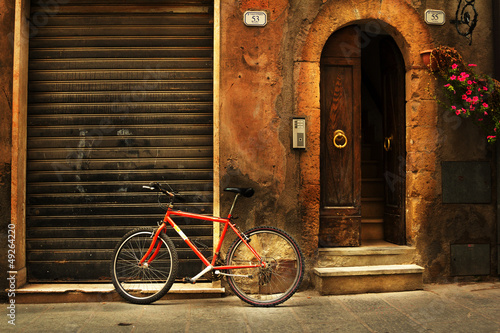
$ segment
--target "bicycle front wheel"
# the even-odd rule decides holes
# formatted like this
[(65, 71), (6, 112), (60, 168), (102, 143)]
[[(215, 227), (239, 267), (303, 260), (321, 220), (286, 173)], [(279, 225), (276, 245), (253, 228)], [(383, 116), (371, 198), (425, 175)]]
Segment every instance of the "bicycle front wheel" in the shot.
[(173, 242), (163, 233), (160, 234), (156, 242), (154, 249), (159, 247), (159, 251), (153, 261), (146, 265), (139, 265), (139, 262), (147, 252), (153, 239), (156, 230), (152, 229), (136, 229), (126, 234), (114, 250), (113, 259), (111, 267), (111, 271), (112, 281), (117, 292), (126, 300), (132, 303), (141, 304), (149, 304), (159, 299), (165, 295), (171, 287), (176, 277), (178, 264), (178, 258)]
[[(244, 301), (255, 306), (275, 306), (289, 299), (297, 290), (303, 278), (304, 270), (304, 260), (300, 248), (292, 237), (282, 230), (272, 227), (256, 227), (244, 233), (250, 240), (250, 244), (266, 263), (266, 267), (233, 269), (229, 270), (227, 278), (230, 287), (237, 296)], [(227, 257), (227, 266), (233, 266), (253, 265), (258, 263), (257, 259), (241, 239), (237, 238), (229, 249)]]

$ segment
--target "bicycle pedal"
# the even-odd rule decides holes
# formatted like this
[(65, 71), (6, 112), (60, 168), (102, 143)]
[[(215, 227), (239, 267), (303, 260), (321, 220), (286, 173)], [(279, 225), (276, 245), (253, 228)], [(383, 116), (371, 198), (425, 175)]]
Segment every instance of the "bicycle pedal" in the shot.
[(194, 282), (191, 278), (187, 277), (185, 277), (182, 279), (182, 283), (186, 283), (195, 284), (195, 280)]

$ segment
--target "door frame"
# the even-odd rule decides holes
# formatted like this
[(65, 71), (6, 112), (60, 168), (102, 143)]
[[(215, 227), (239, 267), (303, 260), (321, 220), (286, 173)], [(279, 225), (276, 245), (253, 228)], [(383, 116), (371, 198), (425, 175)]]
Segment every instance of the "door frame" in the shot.
[[(427, 70), (420, 56), (420, 51), (433, 48), (429, 28), (411, 5), (399, 3), (395, 6), (388, 5), (378, 8), (380, 2), (374, 1), (365, 7), (356, 6), (359, 15), (356, 20), (348, 16), (333, 19), (330, 13), (343, 6), (354, 6), (346, 1), (341, 0), (334, 3), (328, 2), (311, 24), (308, 34), (298, 47), (294, 63), (294, 116), (303, 116), (307, 122), (307, 139), (309, 143), (307, 150), (301, 153), (299, 164), (300, 186), (298, 195), (303, 225), (302, 234), (305, 254), (313, 257), (317, 256), (319, 229), (320, 180), (319, 175), (320, 151), (320, 125), (319, 121), (320, 107), (319, 81), (320, 77), (320, 60), (324, 45), (333, 32), (345, 26), (361, 22), (375, 32), (383, 28), (394, 40), (401, 51), (405, 64), (406, 108), (406, 143), (411, 142), (424, 128), (426, 132), (433, 131), (438, 114), (437, 103), (422, 96), (422, 86), (428, 86)], [(424, 142), (414, 141), (406, 146), (407, 153), (406, 162), (406, 187), (404, 199), (406, 203), (405, 215), (407, 244), (414, 244), (421, 221), (419, 217), (423, 217), (427, 212), (427, 207), (421, 198), (408, 196), (416, 190), (416, 183), (412, 181), (412, 173), (420, 165), (416, 164), (418, 157), (425, 153), (427, 161), (438, 161), (437, 151), (430, 151)], [(425, 111), (425, 117), (414, 117), (415, 111)], [(431, 84), (429, 94), (434, 93), (436, 87)], [(402, 16), (408, 19), (403, 21), (395, 19)], [(376, 6), (377, 18), (372, 17)], [(422, 32), (415, 35), (415, 31)]]

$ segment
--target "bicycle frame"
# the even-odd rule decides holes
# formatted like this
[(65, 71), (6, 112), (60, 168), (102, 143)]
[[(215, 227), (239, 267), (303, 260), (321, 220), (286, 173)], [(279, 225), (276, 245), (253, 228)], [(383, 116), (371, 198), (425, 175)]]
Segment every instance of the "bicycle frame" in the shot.
[[(157, 248), (153, 251), (154, 246), (159, 236), (162, 231), (166, 233), (167, 223), (175, 230), (184, 241), (205, 265), (207, 267), (194, 277), (190, 279), (190, 283), (194, 283), (203, 275), (212, 270), (222, 270), (248, 268), (266, 267), (266, 264), (261, 257), (245, 239), (231, 221), (231, 213), (229, 213), (228, 218), (224, 218), (209, 216), (177, 210), (173, 210), (170, 205), (162, 223), (157, 230), (152, 240), (150, 247), (139, 263), (140, 266), (145, 265), (149, 265), (154, 259), (159, 251), (161, 246), (161, 242), (158, 242)], [(170, 216), (180, 216), (194, 219), (210, 221), (225, 224), (219, 240), (211, 263), (206, 258), (175, 223)], [(254, 265), (228, 266), (215, 266), (215, 263), (219, 255), (220, 250), (228, 228), (231, 228), (253, 254), (259, 263)], [(152, 251), (153, 253), (149, 258)]]

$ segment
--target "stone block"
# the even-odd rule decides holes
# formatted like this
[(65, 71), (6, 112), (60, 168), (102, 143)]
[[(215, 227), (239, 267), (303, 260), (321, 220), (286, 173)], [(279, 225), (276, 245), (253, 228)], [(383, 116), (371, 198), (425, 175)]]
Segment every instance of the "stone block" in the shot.
[(406, 178), (407, 192), (410, 197), (417, 197), (426, 198), (429, 200), (435, 199), (439, 191), (438, 188), (438, 183), (434, 177), (434, 175), (432, 172), (420, 171), (415, 173), (407, 173)]
[(391, 265), (387, 266), (344, 267), (338, 268), (318, 268), (314, 269), (314, 281), (316, 289), (323, 295), (339, 295), (348, 294), (371, 293), (392, 292), (418, 290), (423, 289), (422, 267), (415, 265)]
[(406, 72), (406, 101), (415, 100), (434, 100), (435, 90), (436, 92), (437, 84), (435, 78), (427, 69), (424, 68), (420, 69), (412, 69)]
[(438, 148), (440, 140), (440, 134), (437, 127), (427, 127), (419, 126), (417, 127), (407, 127), (407, 144), (408, 150), (413, 151), (430, 152), (434, 152)]
[(436, 171), (436, 157), (434, 154), (430, 154), (425, 152), (415, 151), (408, 151), (406, 159), (407, 171), (410, 172), (427, 171), (433, 173)]
[(406, 120), (407, 126), (413, 127), (414, 126), (426, 126), (433, 127), (437, 126), (438, 118), (438, 103), (434, 100), (412, 100), (407, 103)]

